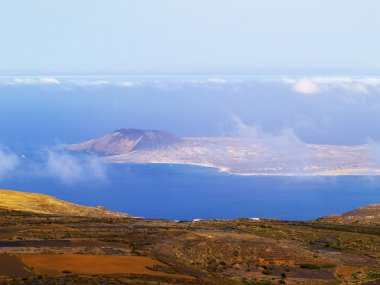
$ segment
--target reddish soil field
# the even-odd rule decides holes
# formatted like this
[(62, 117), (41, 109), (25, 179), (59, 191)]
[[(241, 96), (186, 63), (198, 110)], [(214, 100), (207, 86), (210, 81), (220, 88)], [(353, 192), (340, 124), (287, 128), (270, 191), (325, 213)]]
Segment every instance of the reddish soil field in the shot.
[(90, 275), (101, 274), (139, 274), (165, 276), (176, 278), (193, 278), (190, 276), (175, 274), (171, 274), (147, 269), (147, 267), (152, 267), (156, 266), (165, 267), (166, 265), (149, 257), (139, 256), (123, 256), (101, 255), (66, 254), (22, 254), (17, 255), (26, 265), (33, 269), (36, 274), (44, 274), (52, 276), (61, 274), (65, 272), (70, 273)]

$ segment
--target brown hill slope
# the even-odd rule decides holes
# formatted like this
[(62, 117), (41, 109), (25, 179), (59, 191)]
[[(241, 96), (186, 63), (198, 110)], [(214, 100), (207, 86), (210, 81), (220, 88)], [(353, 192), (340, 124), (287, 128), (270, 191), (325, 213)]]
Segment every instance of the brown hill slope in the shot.
[(121, 213), (113, 212), (108, 210), (103, 207), (88, 207), (75, 204), (60, 200), (50, 196), (41, 194), (29, 193), (10, 190), (0, 190), (0, 209), (26, 212), (51, 215), (72, 216), (95, 217), (103, 218), (110, 217), (129, 217), (128, 215)]
[(319, 219), (323, 221), (341, 222), (346, 223), (344, 222), (349, 222), (372, 223), (380, 223), (380, 204), (374, 204), (366, 206), (365, 206), (348, 212), (343, 214), (329, 216)]

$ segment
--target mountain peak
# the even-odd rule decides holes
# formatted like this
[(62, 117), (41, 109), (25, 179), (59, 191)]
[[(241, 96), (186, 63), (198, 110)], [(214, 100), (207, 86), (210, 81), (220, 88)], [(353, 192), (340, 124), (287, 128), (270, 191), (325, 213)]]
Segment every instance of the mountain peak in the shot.
[(115, 131), (102, 137), (96, 139), (92, 139), (88, 141), (68, 147), (69, 150), (94, 152), (105, 155), (111, 155), (127, 153), (138, 150), (143, 150), (148, 149), (152, 150), (169, 146), (181, 142), (181, 139), (166, 131), (160, 130), (146, 130), (130, 128), (124, 128)]

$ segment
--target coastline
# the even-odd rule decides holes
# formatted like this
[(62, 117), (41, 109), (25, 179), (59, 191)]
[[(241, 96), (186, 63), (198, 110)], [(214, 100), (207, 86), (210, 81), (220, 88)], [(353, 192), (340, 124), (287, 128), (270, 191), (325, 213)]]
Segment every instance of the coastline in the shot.
[(160, 162), (154, 161), (150, 162), (114, 161), (102, 161), (103, 163), (108, 164), (120, 164), (153, 165), (170, 165), (189, 166), (193, 166), (211, 169), (213, 169), (220, 173), (231, 175), (240, 176), (260, 176), (299, 177), (321, 177), (326, 176), (330, 177), (349, 176), (380, 176), (380, 169), (337, 169), (325, 170), (320, 172), (312, 173), (307, 173), (299, 171), (295, 172), (281, 172), (277, 173), (261, 172), (237, 172), (230, 169), (226, 167), (221, 167), (209, 164), (197, 163), (188, 163), (164, 162)]

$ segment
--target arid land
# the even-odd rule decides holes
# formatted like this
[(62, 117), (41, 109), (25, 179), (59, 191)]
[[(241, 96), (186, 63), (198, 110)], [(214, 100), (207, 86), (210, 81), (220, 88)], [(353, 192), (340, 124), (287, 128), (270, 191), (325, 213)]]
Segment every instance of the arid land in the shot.
[[(174, 221), (136, 218), (118, 213), (114, 215), (102, 208), (106, 215), (80, 215), (74, 211), (78, 206), (44, 195), (37, 195), (38, 211), (33, 211), (36, 205), (30, 204), (33, 194), (12, 191), (0, 192), (0, 284), (189, 284), (368, 284), (380, 284), (380, 205), (374, 205), (343, 214), (306, 222), (298, 222), (261, 219)], [(48, 200), (50, 206), (41, 213), (40, 209)], [(68, 205), (64, 210), (59, 206), (62, 202)], [(84, 207), (83, 211), (90, 213), (92, 208)]]

